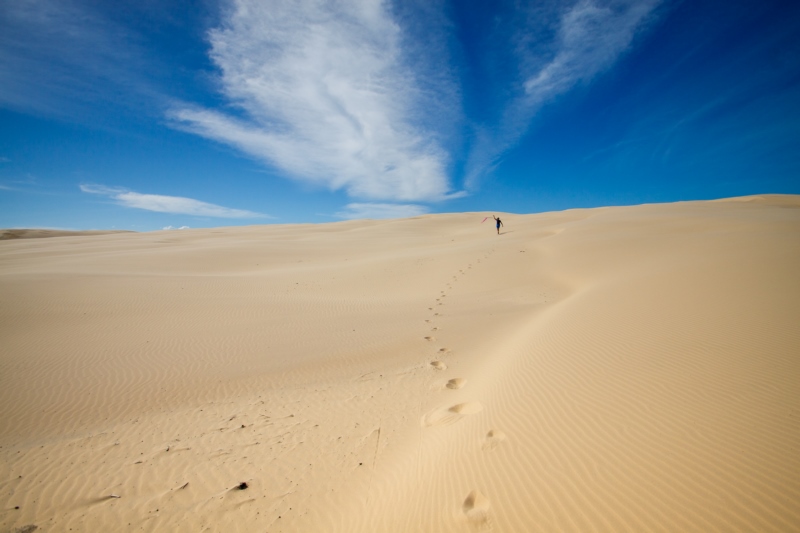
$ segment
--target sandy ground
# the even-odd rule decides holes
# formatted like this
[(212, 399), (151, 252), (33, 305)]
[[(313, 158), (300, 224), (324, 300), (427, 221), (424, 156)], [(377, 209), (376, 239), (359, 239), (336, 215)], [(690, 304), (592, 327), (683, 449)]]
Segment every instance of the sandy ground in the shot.
[(10, 240), (0, 243), (0, 531), (88, 531), (451, 532), (800, 531), (800, 196), (760, 196), (718, 201), (579, 210), (531, 215), (500, 214), (506, 226), (499, 237), (486, 213), (435, 215), (392, 221), (357, 221), (320, 225), (281, 225)]

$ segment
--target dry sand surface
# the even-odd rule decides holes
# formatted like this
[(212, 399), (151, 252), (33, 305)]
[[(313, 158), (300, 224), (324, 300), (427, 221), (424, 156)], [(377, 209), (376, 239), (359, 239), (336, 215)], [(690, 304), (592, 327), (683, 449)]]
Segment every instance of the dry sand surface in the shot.
[(579, 210), (531, 215), (501, 214), (506, 226), (499, 237), (484, 213), (433, 215), (400, 220), (264, 226), (11, 240), (0, 245), (0, 531), (80, 531), (459, 532), (800, 531), (800, 196), (760, 196), (718, 201)]

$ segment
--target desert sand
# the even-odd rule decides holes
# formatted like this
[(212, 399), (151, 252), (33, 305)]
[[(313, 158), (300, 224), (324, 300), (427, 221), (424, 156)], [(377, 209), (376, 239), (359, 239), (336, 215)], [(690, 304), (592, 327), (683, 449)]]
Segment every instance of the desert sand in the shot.
[(625, 532), (800, 531), (800, 197), (767, 195), (715, 201), (602, 208), (527, 215), (497, 213), (506, 225), (498, 237), (488, 213), (441, 214), (389, 221), (354, 221), (317, 225), (280, 225), (6, 240), (0, 247), (0, 531), (68, 531), (471, 532)]

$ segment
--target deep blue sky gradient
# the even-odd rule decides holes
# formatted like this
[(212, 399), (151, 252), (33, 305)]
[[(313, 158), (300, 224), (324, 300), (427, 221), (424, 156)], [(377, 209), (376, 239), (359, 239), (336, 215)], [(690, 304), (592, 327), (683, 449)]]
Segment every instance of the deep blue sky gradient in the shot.
[[(600, 73), (575, 82), (535, 109), (519, 135), (499, 145), (493, 164), (473, 183), (466, 183), (467, 164), (481, 131), (495, 135), (522, 79), (552, 58), (560, 19), (576, 2), (543, 2), (541, 11), (519, 9), (514, 2), (452, 2), (430, 7), (408, 3), (388, 9), (410, 42), (435, 22), (440, 30), (431, 65), (419, 65), (418, 74), (447, 70), (451, 100), (437, 103), (443, 122), (437, 138), (444, 152), (451, 192), (465, 191), (462, 197), (445, 199), (422, 195), (410, 201), (385, 196), (361, 197), (345, 188), (315, 184), (237, 146), (178, 127), (168, 116), (175, 101), (242, 116), (221, 91), (219, 66), (210, 58), (209, 30), (220, 27), (232, 6), (226, 3), (164, 2), (67, 2), (76, 13), (89, 14), (86, 35), (102, 35), (79, 47), (55, 28), (52, 34), (27, 34), (8, 7), (0, 8), (0, 84), (8, 83), (0, 92), (0, 227), (107, 228), (153, 230), (169, 226), (206, 227), (241, 224), (327, 222), (353, 216), (345, 206), (354, 203), (412, 205), (419, 212), (492, 211), (527, 213), (583, 207), (704, 199), (765, 193), (800, 193), (800, 2), (702, 0), (659, 3), (639, 25), (631, 43)], [(82, 192), (82, 183), (150, 195), (185, 198), (264, 215), (234, 218), (149, 210), (128, 205), (111, 195)], [(527, 32), (528, 66), (522, 65), (514, 47)], [(48, 1), (31, 2), (31, 9), (47, 9)], [(85, 52), (99, 44), (103, 53)], [(76, 28), (88, 19), (75, 16)]]

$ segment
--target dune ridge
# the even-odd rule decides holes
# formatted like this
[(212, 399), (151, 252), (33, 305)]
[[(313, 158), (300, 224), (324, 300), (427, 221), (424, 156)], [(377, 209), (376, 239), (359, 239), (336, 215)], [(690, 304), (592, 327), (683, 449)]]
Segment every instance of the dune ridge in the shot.
[(531, 215), (500, 214), (506, 226), (500, 237), (474, 213), (427, 215), (409, 219), (292, 226), (261, 226), (4, 241), (0, 246), (0, 410), (0, 532), (35, 525), (46, 531), (537, 531), (789, 531), (800, 527), (800, 196), (762, 195), (714, 201), (587, 209)]

